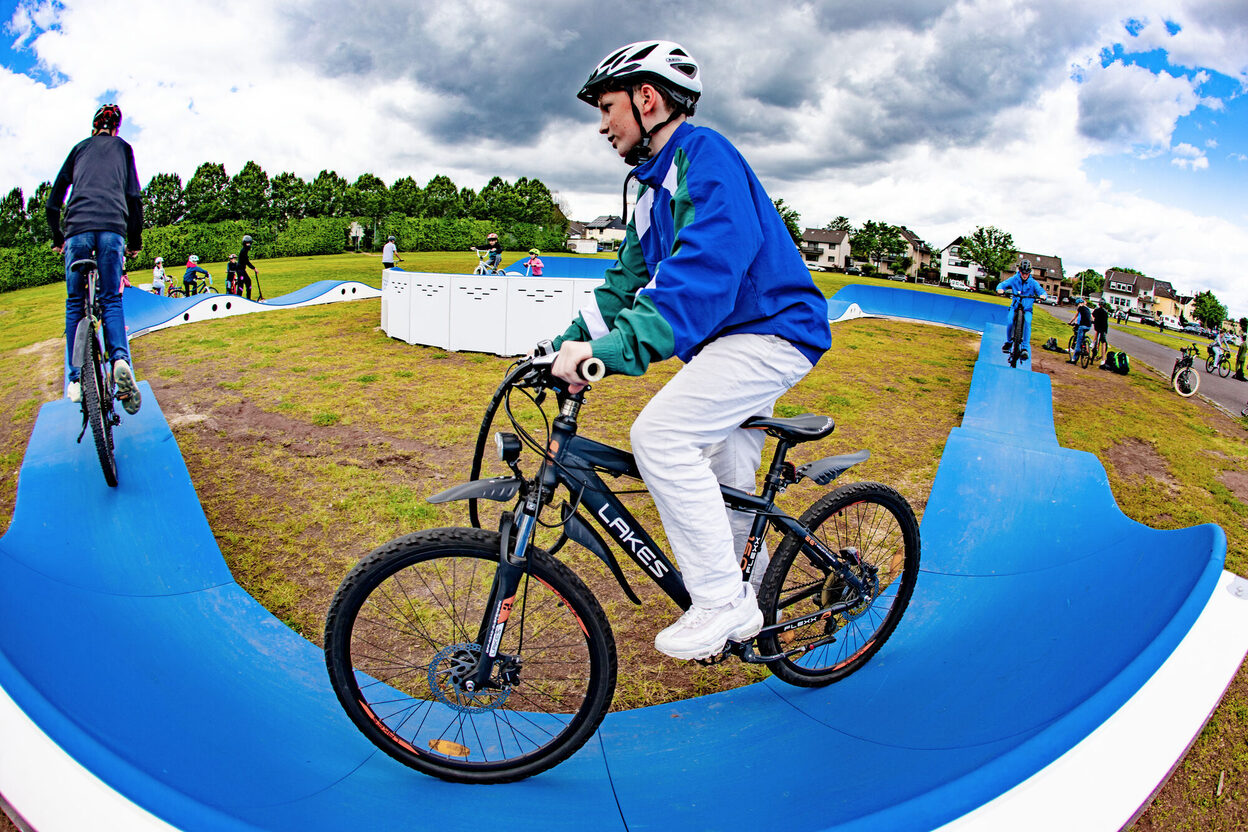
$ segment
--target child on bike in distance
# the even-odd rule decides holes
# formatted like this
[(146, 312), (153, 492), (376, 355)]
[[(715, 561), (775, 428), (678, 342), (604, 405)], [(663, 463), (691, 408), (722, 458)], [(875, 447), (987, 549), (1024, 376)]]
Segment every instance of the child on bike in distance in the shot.
[(503, 252), (503, 248), (498, 236), (495, 232), (490, 232), (487, 236), (487, 241), (484, 245), (471, 247), (474, 252), (480, 249), (484, 249), (488, 251), (487, 264), (491, 270), (497, 270), (500, 265)]
[[(131, 365), (121, 297), (121, 279), (125, 256), (141, 250), (142, 222), (141, 192), (132, 147), (117, 135), (123, 117), (120, 108), (112, 103), (99, 107), (93, 118), (92, 135), (76, 145), (70, 152), (53, 185), (45, 208), (53, 250), (64, 255), (67, 291), (65, 319), (66, 333), (67, 397), (76, 402), (81, 400), (80, 367), (73, 366), (72, 351), (77, 327), (84, 314), (86, 274), (73, 272), (69, 267), (77, 260), (94, 259), (98, 270), (97, 294), (105, 337), (118, 397), (127, 413), (136, 414), (142, 401)], [(64, 232), (60, 224), (62, 205), (66, 206)], [(64, 200), (72, 184), (67, 206)]]
[[(763, 619), (752, 584), (743, 583), (739, 564), (751, 518), (728, 515), (718, 484), (753, 492), (765, 435), (738, 427), (748, 417), (771, 415), (776, 399), (807, 374), (830, 345), (826, 298), (817, 289), (774, 206), (745, 160), (725, 138), (710, 129), (689, 124), (702, 90), (699, 63), (676, 43), (651, 40), (631, 44), (609, 54), (593, 71), (577, 97), (600, 110), (600, 131), (629, 165), (642, 188), (618, 258), (592, 299), (555, 343), (558, 353), (552, 371), (577, 391), (579, 362), (591, 356), (601, 359), (609, 372), (641, 376), (653, 362), (676, 356), (686, 364), (646, 405), (631, 428), (632, 449), (655, 502), (693, 604), (678, 620), (655, 636), (656, 649), (679, 660), (705, 658), (721, 652), (727, 639), (746, 640), (759, 632)], [(758, 554), (756, 577), (766, 565), (766, 553)]]
[(524, 263), (531, 276), (538, 277), (543, 276), (544, 264), (540, 257), (540, 252), (536, 247), (529, 250), (529, 257)]
[(166, 278), (163, 266), (163, 257), (158, 256), (155, 260), (152, 279), (152, 293), (159, 295), (163, 295), (165, 290)]
[(997, 285), (997, 293), (1013, 292), (1013, 297), (1006, 320), (1006, 339), (1001, 352), (1009, 353), (1012, 348), (1012, 326), (1015, 309), (1021, 307), (1023, 311), (1023, 326), (1022, 343), (1020, 347), (1020, 355), (1022, 359), (1028, 359), (1031, 333), (1032, 308), (1035, 300), (1047, 298), (1047, 294), (1043, 287), (1031, 277), (1032, 267), (1028, 259), (1023, 259), (1019, 264), (1014, 275)]
[(191, 255), (188, 260), (186, 266), (186, 270), (183, 277), (184, 292), (187, 297), (195, 294), (196, 275), (200, 274), (204, 275), (206, 280), (210, 280), (211, 276), (208, 272), (198, 266), (199, 258), (197, 255)]

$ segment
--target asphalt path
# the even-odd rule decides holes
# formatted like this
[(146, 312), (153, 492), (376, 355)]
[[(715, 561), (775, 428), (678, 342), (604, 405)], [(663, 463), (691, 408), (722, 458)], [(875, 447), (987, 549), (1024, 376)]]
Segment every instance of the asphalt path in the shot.
[[(1224, 379), (1217, 375), (1205, 373), (1205, 339), (1200, 339), (1197, 344), (1201, 351), (1194, 365), (1201, 378), (1197, 395), (1237, 418), (1248, 401), (1248, 383), (1236, 380), (1233, 373)], [(1143, 362), (1168, 378), (1178, 355), (1178, 351), (1123, 331), (1111, 325), (1108, 337), (1110, 348), (1127, 351), (1132, 360), (1133, 367), (1139, 362)], [(1067, 306), (1055, 311), (1040, 303), (1034, 306), (1065, 325), (1073, 315), (1073, 310)], [(1232, 359), (1237, 348), (1232, 348)]]

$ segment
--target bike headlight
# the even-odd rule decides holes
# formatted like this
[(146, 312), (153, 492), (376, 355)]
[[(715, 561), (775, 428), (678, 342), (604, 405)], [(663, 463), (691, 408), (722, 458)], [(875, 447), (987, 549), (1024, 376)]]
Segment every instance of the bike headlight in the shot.
[(500, 460), (509, 465), (513, 463), (518, 459), (522, 449), (522, 444), (518, 437), (514, 434), (510, 433), (498, 432), (495, 436), (495, 440), (499, 458)]

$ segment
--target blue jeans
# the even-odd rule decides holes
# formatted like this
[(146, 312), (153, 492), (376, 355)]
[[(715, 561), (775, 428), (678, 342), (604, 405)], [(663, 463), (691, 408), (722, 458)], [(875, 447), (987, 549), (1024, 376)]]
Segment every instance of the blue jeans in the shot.
[[(1090, 327), (1081, 326), (1077, 326), (1075, 332), (1074, 351), (1073, 349), (1072, 357), (1079, 354), (1080, 350), (1080, 346), (1089, 331)], [(1090, 343), (1085, 347), (1090, 349)]]
[[(1031, 336), (1031, 327), (1032, 311), (1029, 309), (1023, 309), (1023, 340), (1021, 345), (1021, 349), (1029, 351), (1030, 340)], [(1006, 346), (1012, 344), (1014, 311), (1018, 301), (1014, 301), (1011, 305), (1007, 314), (1006, 325)]]
[(75, 260), (94, 259), (98, 267), (96, 296), (100, 306), (105, 340), (111, 362), (123, 359), (130, 361), (121, 295), (120, 284), (125, 248), (125, 237), (114, 232), (98, 231), (74, 235), (66, 240), (64, 251), (67, 293), (65, 321), (66, 345), (66, 364), (69, 368), (69, 381), (78, 381), (80, 368), (72, 365), (73, 342), (79, 321), (83, 318), (86, 289), (85, 273), (71, 271), (70, 266)]

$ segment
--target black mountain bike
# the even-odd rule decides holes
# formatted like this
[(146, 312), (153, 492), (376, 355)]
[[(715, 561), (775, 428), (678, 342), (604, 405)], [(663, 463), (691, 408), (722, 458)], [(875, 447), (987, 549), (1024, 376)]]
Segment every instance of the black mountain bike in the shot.
[(197, 273), (193, 278), (189, 294), (184, 287), (173, 286), (168, 289), (168, 297), (183, 297), (191, 295), (206, 294), (220, 294), (219, 290), (211, 284), (211, 274), (207, 277), (200, 277)]
[[(598, 600), (575, 573), (534, 541), (547, 509), (555, 516), (549, 526), (599, 557), (633, 604), (641, 603), (596, 525), (683, 610), (692, 605), (680, 573), (600, 476), (641, 478), (632, 454), (578, 435), (578, 417), (590, 387), (572, 395), (550, 372), (551, 354), (513, 364), (496, 394), (516, 431), (496, 434), (497, 453), (511, 475), (470, 481), (429, 498), (432, 503), (483, 499), (510, 505), (495, 529), (444, 528), (421, 531), (390, 541), (363, 558), (346, 576), (331, 602), (326, 622), (325, 655), (332, 687), (352, 721), (381, 750), (414, 769), (449, 780), (476, 783), (509, 782), (542, 772), (569, 757), (595, 732), (612, 700), (618, 668), (612, 629)], [(755, 515), (742, 563), (743, 580), (750, 579), (769, 528), (780, 534), (757, 595), (765, 626), (750, 642), (728, 642), (712, 663), (734, 655), (746, 662), (767, 664), (776, 677), (798, 686), (824, 686), (862, 668), (892, 634), (911, 598), (920, 565), (920, 533), (910, 505), (896, 490), (871, 481), (845, 485), (821, 497), (796, 520), (775, 506), (776, 496), (805, 477), (824, 486), (870, 455), (865, 451), (824, 458), (796, 467), (785, 456), (794, 445), (824, 438), (834, 430), (833, 419), (809, 414), (792, 418), (751, 418), (742, 427), (766, 431), (778, 441), (759, 496), (722, 486), (726, 506)], [(541, 411), (545, 440), (534, 436), (514, 413), (511, 398), (518, 391)], [(526, 447), (536, 455), (537, 472), (524, 474), (520, 457)], [(592, 381), (601, 375), (601, 362), (589, 358), (580, 371)], [(559, 414), (550, 422), (541, 407), (554, 392)], [(557, 510), (550, 507), (561, 488), (568, 497)]]
[(1194, 368), (1194, 361), (1199, 352), (1196, 344), (1192, 343), (1190, 347), (1183, 347), (1180, 351), (1180, 357), (1175, 360), (1171, 376), (1171, 384), (1174, 390), (1182, 397), (1190, 397), (1197, 392), (1200, 384), (1200, 377)]
[(1224, 379), (1230, 375), (1232, 368), (1232, 364), (1230, 350), (1224, 349), (1222, 351), (1220, 361), (1215, 361), (1215, 354), (1213, 345), (1207, 345), (1206, 349), (1207, 353), (1205, 367), (1205, 371), (1210, 374), (1216, 373)]
[(83, 259), (72, 262), (70, 269), (84, 275), (85, 288), (84, 315), (76, 328), (72, 353), (74, 365), (80, 368), (81, 404), (83, 423), (77, 440), (80, 444), (89, 425), (105, 480), (113, 488), (118, 483), (112, 431), (121, 421), (115, 407), (115, 386), (103, 336), (102, 315), (96, 296), (99, 274), (95, 260)]
[[(1022, 307), (1021, 302), (1013, 305), (1013, 313), (1011, 317), (1010, 330), (1011, 346), (1008, 359), (1010, 368), (1016, 367), (1018, 363), (1022, 359), (1022, 355), (1026, 348), (1023, 337), (1025, 312)], [(1009, 298), (1016, 299), (1012, 293), (1006, 293)]]
[(1087, 368), (1092, 358), (1092, 354), (1090, 349), (1086, 330), (1080, 340), (1076, 344), (1076, 335), (1078, 331), (1078, 324), (1070, 324), (1074, 330), (1068, 344), (1068, 348), (1072, 354), (1072, 359), (1083, 368)]

